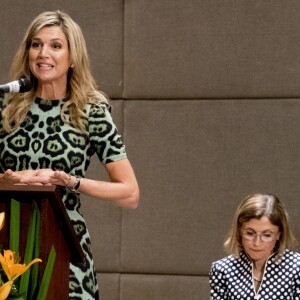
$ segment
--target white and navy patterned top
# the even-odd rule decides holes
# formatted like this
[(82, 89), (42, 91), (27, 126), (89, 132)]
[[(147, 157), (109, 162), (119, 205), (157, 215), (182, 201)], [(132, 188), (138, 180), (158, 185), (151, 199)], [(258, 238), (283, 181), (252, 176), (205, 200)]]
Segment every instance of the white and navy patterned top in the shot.
[(235, 257), (231, 255), (213, 263), (210, 272), (210, 276), (211, 300), (293, 300), (300, 300), (300, 253), (286, 250), (280, 258), (276, 260), (275, 254), (269, 257), (266, 263), (262, 281), (258, 291), (255, 290), (254, 283), (252, 276), (253, 263), (246, 253), (242, 252), (239, 258)]

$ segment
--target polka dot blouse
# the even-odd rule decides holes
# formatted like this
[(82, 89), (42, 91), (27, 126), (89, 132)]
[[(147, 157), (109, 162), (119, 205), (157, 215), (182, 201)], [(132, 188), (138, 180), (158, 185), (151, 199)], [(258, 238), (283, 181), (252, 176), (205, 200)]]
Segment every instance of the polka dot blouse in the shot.
[(258, 299), (263, 300), (300, 300), (300, 254), (292, 251), (286, 250), (280, 259), (276, 259), (274, 254), (267, 260), (263, 277), (260, 287), (256, 292), (252, 275), (252, 261), (246, 254), (242, 252), (239, 258), (229, 256), (213, 263), (210, 272), (211, 300), (254, 300)]

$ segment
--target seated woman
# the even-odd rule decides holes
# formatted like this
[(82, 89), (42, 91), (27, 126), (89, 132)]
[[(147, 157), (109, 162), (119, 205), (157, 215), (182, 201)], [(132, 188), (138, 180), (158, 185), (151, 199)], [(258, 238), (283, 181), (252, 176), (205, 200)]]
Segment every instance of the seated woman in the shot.
[(273, 195), (255, 194), (246, 197), (237, 208), (229, 235), (224, 246), (230, 255), (212, 264), (210, 274), (211, 300), (237, 300), (241, 299), (250, 300), (254, 299), (275, 300), (300, 300), (300, 253), (292, 251), (295, 244), (295, 240), (291, 231), (288, 219), (288, 215), (279, 199)]

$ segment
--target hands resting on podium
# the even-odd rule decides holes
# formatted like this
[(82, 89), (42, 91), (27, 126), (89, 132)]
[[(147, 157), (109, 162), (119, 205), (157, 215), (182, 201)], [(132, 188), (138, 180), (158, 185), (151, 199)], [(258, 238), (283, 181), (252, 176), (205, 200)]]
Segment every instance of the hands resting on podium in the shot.
[(9, 169), (4, 172), (0, 178), (0, 184), (19, 184), (42, 185), (54, 185), (67, 186), (70, 182), (70, 176), (66, 173), (62, 171), (54, 171), (51, 169), (26, 170), (18, 171), (13, 171)]
[(70, 190), (103, 200), (111, 202), (118, 206), (131, 208), (135, 208), (138, 206), (139, 198), (139, 188), (132, 168), (128, 159), (125, 159), (109, 163), (105, 165), (111, 181), (106, 181), (84, 178), (80, 178), (80, 176), (69, 174), (63, 171), (55, 170), (48, 168), (44, 169), (13, 171), (10, 169), (5, 170), (0, 176), (0, 184), (17, 184), (40, 185), (48, 186), (53, 185), (61, 186)]

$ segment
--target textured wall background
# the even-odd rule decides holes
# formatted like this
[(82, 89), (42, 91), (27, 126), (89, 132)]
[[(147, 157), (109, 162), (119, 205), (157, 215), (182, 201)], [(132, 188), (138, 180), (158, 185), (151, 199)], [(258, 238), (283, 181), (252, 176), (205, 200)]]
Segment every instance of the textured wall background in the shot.
[[(208, 273), (211, 262), (225, 255), (222, 245), (236, 207), (243, 197), (256, 191), (276, 194), (285, 204), (289, 212), (296, 235), (300, 240), (300, 230), (296, 221), (299, 217), (300, 175), (300, 87), (299, 83), (300, 57), (300, 1), (254, 0), (154, 0), (42, 1), (2, 0), (0, 35), (1, 39), (0, 82), (7, 83), (9, 65), (18, 44), (32, 18), (42, 11), (61, 9), (70, 14), (82, 27), (88, 46), (94, 73), (100, 88), (112, 98), (113, 115), (126, 144), (129, 157), (135, 169), (141, 191), (141, 201), (138, 210), (126, 210), (83, 196), (82, 211), (87, 219), (92, 237), (94, 254), (103, 300), (209, 299)], [(90, 167), (89, 176), (95, 178), (107, 177), (95, 158)]]

